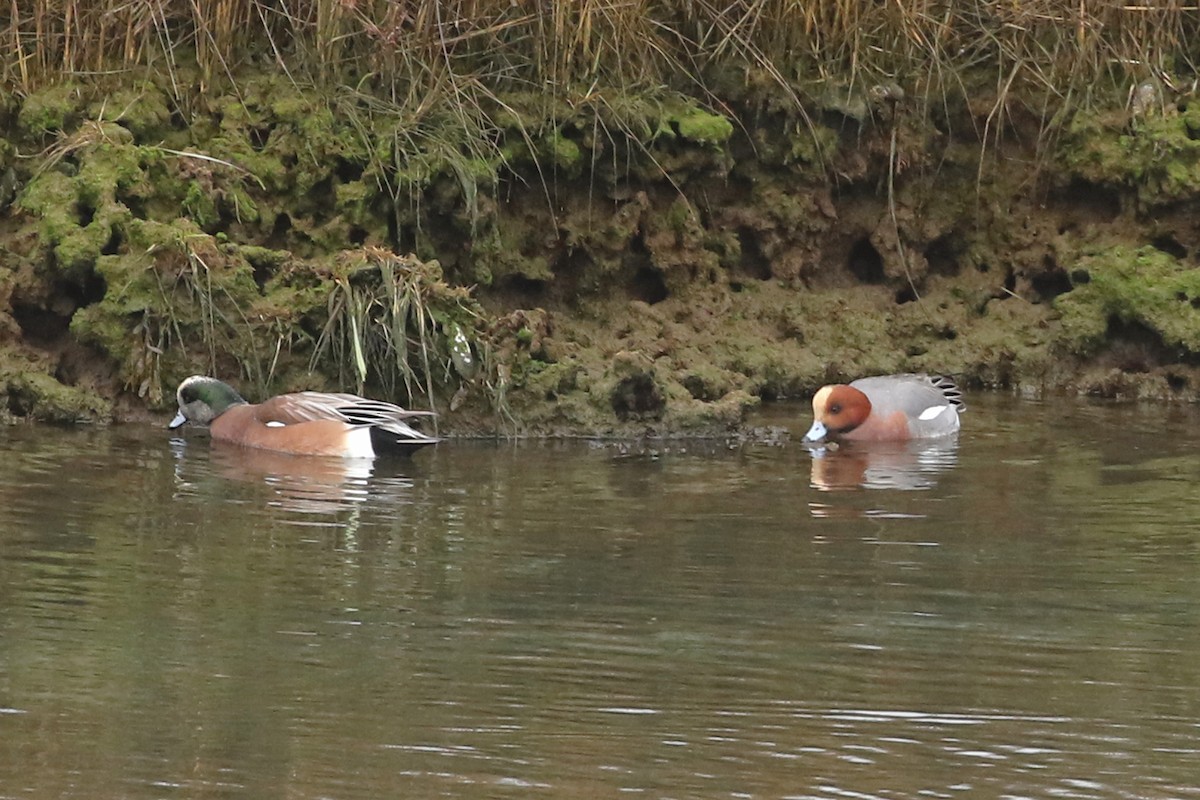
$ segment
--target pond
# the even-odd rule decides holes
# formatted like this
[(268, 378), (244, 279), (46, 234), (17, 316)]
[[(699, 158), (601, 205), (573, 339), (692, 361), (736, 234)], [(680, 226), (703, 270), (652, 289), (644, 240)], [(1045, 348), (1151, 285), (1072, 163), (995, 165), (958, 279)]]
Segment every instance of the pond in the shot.
[(12, 426), (0, 437), (0, 798), (386, 797), (559, 798), (635, 796), (661, 798), (1200, 797), (1200, 412), (1196, 408), (973, 396), (957, 443), (812, 450), (798, 442), (810, 419), (802, 405), (768, 407), (760, 423), (792, 430), (790, 443), (445, 443), (409, 462), (329, 463), (213, 446), (201, 432), (127, 426), (99, 430)]

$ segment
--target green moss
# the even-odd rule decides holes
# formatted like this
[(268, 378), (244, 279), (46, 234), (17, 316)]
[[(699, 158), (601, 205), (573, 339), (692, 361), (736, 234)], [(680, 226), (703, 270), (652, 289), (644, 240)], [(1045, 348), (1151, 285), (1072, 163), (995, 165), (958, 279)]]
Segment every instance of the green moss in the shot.
[(686, 198), (680, 197), (675, 200), (668, 208), (664, 216), (665, 225), (679, 237), (683, 237), (692, 232), (696, 222), (696, 213)]
[(255, 247), (242, 246), (238, 249), (256, 275), (270, 275), (262, 290), (262, 295), (254, 300), (249, 313), (264, 322), (253, 329), (256, 336), (262, 337), (265, 327), (276, 341), (296, 341), (295, 354), (303, 358), (303, 372), (311, 372), (310, 351), (300, 343), (308, 341), (311, 345), (310, 332), (321, 330), (328, 320), (330, 297), (338, 288), (324, 259), (312, 262), (301, 261), (288, 252)]
[(109, 204), (97, 211), (89, 223), (81, 227), (69, 228), (67, 233), (54, 245), (53, 251), (56, 257), (57, 269), (69, 276), (77, 279), (85, 276), (120, 229), (131, 218), (128, 210), (121, 206)]
[(699, 109), (691, 109), (675, 117), (674, 121), (682, 138), (695, 143), (716, 147), (726, 142), (732, 134), (734, 129), (733, 124), (726, 117)]
[(822, 164), (838, 152), (841, 140), (837, 130), (820, 124), (807, 125), (798, 123), (792, 126), (782, 141), (786, 146), (786, 152), (780, 162), (786, 165), (795, 164), (818, 165)]
[(72, 120), (78, 116), (79, 91), (74, 85), (67, 83), (47, 87), (28, 96), (21, 105), (17, 120), (19, 128), (23, 134), (33, 137), (38, 137), (42, 134), (66, 130), (71, 126)]
[(157, 143), (169, 134), (171, 113), (165, 92), (149, 80), (141, 80), (130, 86), (122, 86), (91, 101), (88, 105), (87, 112), (89, 118), (118, 124), (132, 132), (138, 141), (148, 143)]
[(301, 93), (293, 91), (288, 91), (269, 98), (269, 111), (271, 116), (279, 120), (294, 123), (302, 121), (316, 111), (313, 101)]
[(358, 180), (339, 184), (335, 189), (336, 207), (349, 218), (356, 221), (364, 219), (369, 213), (371, 204), (378, 196), (377, 189), (365, 181)]
[(222, 219), (229, 219), (243, 224), (259, 222), (262, 216), (257, 203), (243, 185), (235, 179), (225, 184), (218, 192), (219, 207), (222, 213)]
[(648, 423), (662, 420), (667, 411), (670, 392), (665, 381), (652, 361), (641, 353), (630, 351), (620, 351), (613, 356), (603, 378), (594, 385), (589, 393), (592, 402), (597, 408), (612, 414), (622, 423)]
[(202, 228), (211, 230), (220, 220), (216, 202), (206, 189), (197, 181), (193, 180), (188, 183), (182, 206), (183, 210), (196, 224)]
[(272, 151), (257, 149), (247, 133), (239, 130), (235, 132), (224, 132), (216, 136), (208, 142), (205, 153), (215, 158), (232, 163), (248, 172), (270, 192), (286, 194), (290, 189), (290, 180), (289, 171), (280, 155)]
[(695, 399), (708, 402), (719, 400), (735, 388), (738, 379), (735, 373), (695, 358), (689, 366), (680, 372), (679, 381)]
[(581, 165), (582, 157), (582, 150), (578, 144), (562, 135), (560, 131), (554, 131), (547, 139), (547, 148), (555, 167), (564, 172), (571, 173), (577, 173)]
[(548, 259), (539, 252), (538, 239), (539, 232), (513, 225), (497, 225), (484, 235), (474, 240), (472, 248), (472, 275), (474, 280), (484, 285), (489, 285), (505, 278), (518, 277), (532, 281), (548, 281), (554, 278)]
[(1200, 113), (1155, 115), (1139, 118), (1132, 128), (1122, 114), (1111, 113), (1094, 115), (1079, 114), (1070, 122), (1058, 148), (1058, 158), (1071, 177), (1098, 185), (1113, 185), (1134, 190), (1139, 201), (1144, 205), (1162, 204), (1190, 198), (1200, 190), (1200, 141), (1193, 137), (1192, 130)]
[(737, 343), (730, 350), (729, 356), (722, 366), (731, 371), (746, 376), (746, 388), (755, 395), (773, 398), (798, 397), (814, 382), (814, 376), (820, 375), (825, 367), (811, 351), (802, 350), (789, 343), (765, 342), (758, 344), (746, 341)]
[(74, 279), (83, 279), (113, 236), (115, 230), (129, 219), (128, 211), (122, 206), (107, 201), (97, 208), (81, 199), (82, 188), (76, 180), (57, 173), (46, 173), (30, 184), (20, 201), (23, 210), (39, 215), (39, 227), (54, 256), (54, 267)]
[(100, 123), (95, 134), (98, 138), (81, 149), (79, 156), (81, 162), (77, 182), (81, 199), (90, 203), (101, 203), (116, 199), (119, 194), (142, 189), (145, 181), (147, 168), (160, 158), (160, 152), (152, 148), (141, 148), (132, 143), (132, 134), (120, 126), (110, 123)]
[[(234, 248), (222, 248), (185, 218), (166, 223), (132, 219), (124, 229), (129, 243), (120, 253), (98, 257), (94, 268), (107, 287), (101, 301), (78, 310), (69, 325), (74, 336), (105, 353), (116, 362), (127, 385), (153, 397), (162, 396), (160, 354), (169, 351), (184, 362), (216, 352), (232, 356), (252, 370), (256, 357), (253, 320), (262, 325), (270, 321), (252, 313), (260, 294), (249, 262)], [(213, 366), (196, 360), (189, 368)]]
[(1150, 247), (1132, 250), (1122, 246), (1084, 256), (1070, 271), (1074, 288), (1056, 299), (1055, 307), (1062, 315), (1058, 343), (1083, 356), (1094, 354), (1103, 344), (1111, 321), (1140, 325), (1156, 333), (1166, 346), (1183, 348), (1193, 354), (1200, 353), (1200, 272), (1165, 253)]
[(238, 246), (238, 251), (255, 270), (260, 270), (267, 273), (274, 273), (289, 260), (290, 254), (285, 250), (274, 249), (260, 246), (244, 244)]
[(758, 406), (761, 402), (759, 398), (740, 390), (734, 390), (711, 402), (705, 402), (698, 400), (683, 400), (673, 403), (669, 409), (669, 418), (672, 429), (687, 432), (696, 432), (711, 436), (713, 432), (738, 430), (745, 422), (747, 413)]
[(528, 391), (533, 398), (551, 400), (570, 394), (579, 388), (583, 370), (579, 364), (571, 362), (551, 364), (529, 360), (520, 381), (524, 390)]
[(18, 200), (18, 208), (39, 218), (44, 239), (52, 245), (58, 244), (73, 229), (79, 227), (78, 193), (73, 179), (58, 171), (51, 170), (38, 175), (26, 185)]
[(112, 419), (112, 407), (109, 402), (86, 389), (63, 385), (49, 375), (33, 369), (0, 368), (0, 388), (5, 396), (4, 407), (17, 416), (38, 421), (59, 423), (106, 422)]
[(20, 208), (36, 217), (43, 237), (52, 249), (55, 267), (73, 279), (82, 281), (98, 257), (120, 234), (133, 215), (121, 198), (148, 194), (148, 171), (159, 159), (159, 151), (133, 146), (130, 132), (112, 123), (89, 123), (67, 144), (79, 166), (70, 174), (56, 170), (47, 170), (35, 176), (26, 186), (19, 200)]

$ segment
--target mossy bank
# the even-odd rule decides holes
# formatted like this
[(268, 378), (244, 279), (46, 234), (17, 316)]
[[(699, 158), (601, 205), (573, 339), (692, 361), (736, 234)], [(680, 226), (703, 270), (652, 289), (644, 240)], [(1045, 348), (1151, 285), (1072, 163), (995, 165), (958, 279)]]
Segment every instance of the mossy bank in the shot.
[(251, 397), (300, 388), (348, 388), (439, 411), (442, 432), (470, 434), (709, 434), (736, 430), (758, 401), (803, 397), (823, 382), (873, 373), (918, 370), (952, 374), (973, 387), (1195, 400), (1200, 389), (1200, 221), (1200, 101), (1156, 83), (1151, 102), (1128, 108), (1123, 97), (1057, 109), (1054, 127), (996, 95), (969, 96), (933, 115), (895, 83), (795, 97), (741, 75), (725, 77), (722, 92), (563, 97), (533, 93), (496, 96), (479, 129), (450, 114), (412, 121), (360, 96), (327, 93), (264, 70), (182, 107), (159, 75), (123, 76), (119, 83), (65, 83), (0, 101), (0, 414), (12, 419), (105, 420), (165, 415), (178, 380), (201, 371), (234, 381)]

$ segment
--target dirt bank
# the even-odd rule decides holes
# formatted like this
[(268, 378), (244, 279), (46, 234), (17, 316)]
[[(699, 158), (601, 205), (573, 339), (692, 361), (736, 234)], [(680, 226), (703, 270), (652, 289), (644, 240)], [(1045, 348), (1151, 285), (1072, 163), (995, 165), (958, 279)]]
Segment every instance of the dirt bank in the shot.
[(509, 127), (491, 131), (487, 147), (471, 147), (443, 130), (397, 161), (396, 137), (414, 135), (405, 122), (353, 101), (303, 89), (273, 73), (239, 77), (236, 92), (206, 97), (184, 113), (152, 75), (111, 86), (62, 84), (0, 104), (0, 416), (60, 421), (143, 418), (165, 414), (179, 379), (196, 372), (220, 374), (253, 396), (299, 388), (349, 388), (439, 410), (444, 432), (547, 434), (714, 433), (739, 428), (746, 409), (761, 401), (805, 396), (823, 382), (871, 373), (917, 370), (954, 374), (969, 386), (1193, 401), (1200, 389), (1200, 277), (1194, 266), (1200, 239), (1200, 104), (1155, 85), (1152, 104), (1060, 109), (1053, 128), (1018, 102), (982, 95), (932, 114), (893, 83), (791, 102), (747, 89), (720, 98), (674, 95), (636, 103), (581, 106), (533, 97), (503, 97)]

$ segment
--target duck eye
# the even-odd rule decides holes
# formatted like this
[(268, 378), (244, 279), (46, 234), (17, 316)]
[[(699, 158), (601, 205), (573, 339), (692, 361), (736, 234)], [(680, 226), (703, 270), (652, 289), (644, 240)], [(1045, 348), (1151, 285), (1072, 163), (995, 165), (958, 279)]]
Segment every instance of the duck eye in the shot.
[(831, 414), (838, 414), (842, 412), (842, 407), (840, 403), (835, 403), (830, 406), (829, 410)]

